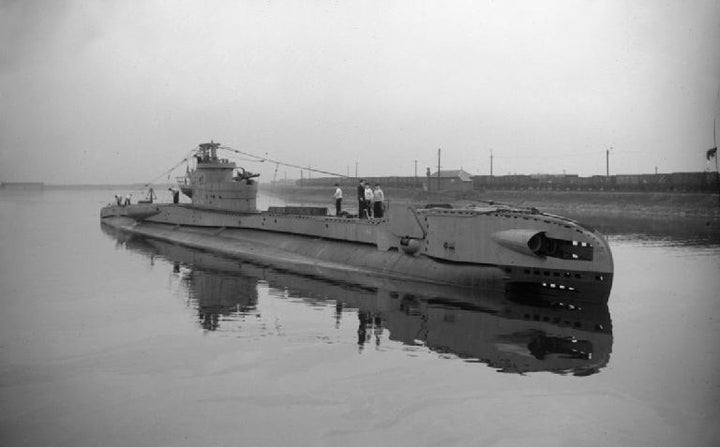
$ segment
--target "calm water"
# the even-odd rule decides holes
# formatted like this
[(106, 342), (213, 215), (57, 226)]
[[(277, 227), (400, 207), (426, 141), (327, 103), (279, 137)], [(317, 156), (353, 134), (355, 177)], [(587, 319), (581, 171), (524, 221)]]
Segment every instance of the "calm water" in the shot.
[(115, 193), (110, 191), (49, 191), (38, 193), (0, 191), (0, 445), (64, 446), (251, 445), (291, 446), (420, 445), (574, 446), (578, 445), (707, 446), (720, 444), (720, 235), (717, 222), (584, 219), (609, 233), (615, 259), (616, 275), (608, 306), (532, 306), (500, 296), (360, 278), (342, 281), (321, 275), (312, 278), (164, 244), (114, 235), (100, 227), (99, 210)]

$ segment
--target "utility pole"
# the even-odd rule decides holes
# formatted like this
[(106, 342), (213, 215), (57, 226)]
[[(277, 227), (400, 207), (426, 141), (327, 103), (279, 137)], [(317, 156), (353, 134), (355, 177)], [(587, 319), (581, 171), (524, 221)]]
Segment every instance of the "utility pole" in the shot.
[(414, 182), (414, 186), (417, 187), (417, 160), (414, 160), (414, 178), (415, 176)]
[(492, 178), (493, 174), (493, 150), (491, 147), (490, 152), (490, 175)]
[(609, 157), (610, 149), (612, 149), (612, 147), (610, 147), (610, 148), (606, 150), (606, 177), (609, 177)]
[(439, 193), (440, 189), (440, 178), (441, 158), (441, 148), (438, 148), (438, 163), (437, 182), (437, 190)]

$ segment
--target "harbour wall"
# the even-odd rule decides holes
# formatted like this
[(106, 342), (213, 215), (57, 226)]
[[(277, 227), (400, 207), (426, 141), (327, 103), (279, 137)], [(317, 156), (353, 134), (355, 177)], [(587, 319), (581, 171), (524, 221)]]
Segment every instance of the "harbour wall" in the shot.
[[(690, 192), (709, 193), (718, 192), (718, 172), (676, 172), (672, 173), (596, 176), (583, 177), (576, 175), (501, 175), (497, 176), (483, 175), (471, 176), (473, 190), (478, 191), (514, 190), (577, 191), (604, 192), (608, 191), (629, 192)], [(426, 177), (416, 177), (389, 176), (385, 177), (362, 177), (373, 184), (378, 182), (385, 187), (404, 189), (421, 189), (428, 183)], [(356, 178), (321, 177), (317, 178), (297, 180), (296, 186), (333, 186), (336, 182), (345, 187), (358, 184)]]

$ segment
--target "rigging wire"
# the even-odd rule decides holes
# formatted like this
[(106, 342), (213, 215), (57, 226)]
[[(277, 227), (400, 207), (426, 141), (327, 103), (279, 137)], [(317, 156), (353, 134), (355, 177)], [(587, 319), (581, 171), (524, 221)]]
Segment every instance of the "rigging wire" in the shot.
[(246, 156), (251, 157), (259, 161), (265, 161), (273, 163), (277, 165), (281, 165), (289, 167), (296, 168), (303, 170), (340, 177), (346, 178), (350, 178), (349, 176), (342, 174), (317, 169), (288, 163), (283, 162), (266, 157), (256, 155), (246, 152), (242, 151), (226, 146), (221, 146), (220, 148), (228, 151), (233, 152)]
[(167, 175), (169, 180), (169, 175), (182, 164), (187, 162), (188, 158), (192, 155), (192, 153), (196, 150), (194, 149), (189, 152), (188, 152), (186, 156), (177, 163), (167, 170), (153, 179), (149, 182), (145, 183), (146, 187), (154, 183), (159, 179)]
[[(170, 168), (154, 178), (150, 181), (143, 184), (145, 187), (149, 187), (155, 183), (159, 179), (167, 175), (169, 180), (170, 174), (181, 165), (187, 162), (189, 157), (194, 153), (196, 149), (193, 149), (186, 154), (186, 156), (177, 163)], [(132, 193), (138, 193), (142, 192), (145, 188), (140, 188), (132, 191)]]

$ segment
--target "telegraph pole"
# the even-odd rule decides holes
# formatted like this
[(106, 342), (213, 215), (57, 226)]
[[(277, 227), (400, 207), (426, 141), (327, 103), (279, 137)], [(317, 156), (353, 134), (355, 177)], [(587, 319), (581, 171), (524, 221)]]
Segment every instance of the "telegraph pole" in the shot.
[(610, 147), (610, 148), (606, 150), (606, 177), (609, 177), (609, 157), (610, 149), (612, 149), (612, 147)]
[(493, 174), (493, 149), (490, 149), (490, 175), (492, 178)]
[(417, 160), (414, 160), (414, 187), (417, 187)]
[(441, 148), (438, 148), (438, 163), (437, 182), (437, 190), (439, 193), (440, 189), (440, 178), (441, 158)]

